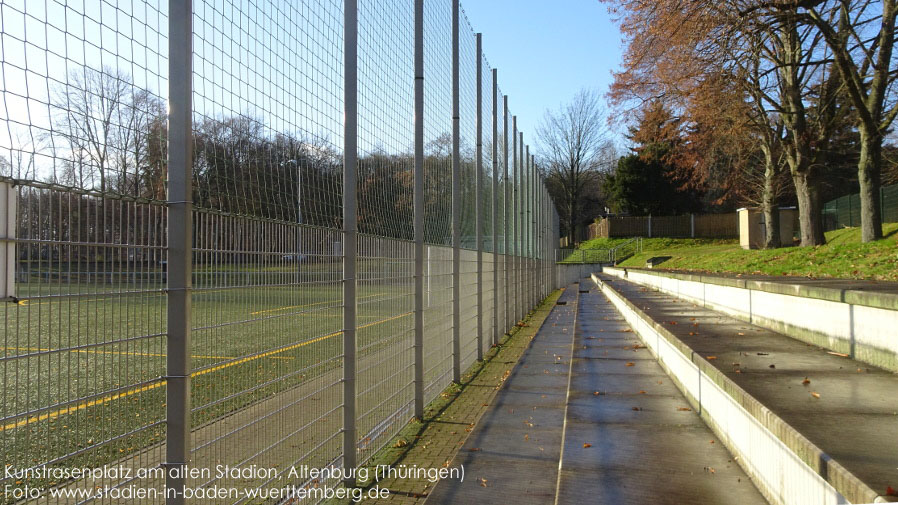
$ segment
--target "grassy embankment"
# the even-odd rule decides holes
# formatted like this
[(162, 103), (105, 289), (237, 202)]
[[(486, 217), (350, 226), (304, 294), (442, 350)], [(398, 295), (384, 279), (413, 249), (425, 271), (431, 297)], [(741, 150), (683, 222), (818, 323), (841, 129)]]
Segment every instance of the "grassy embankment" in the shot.
[[(870, 243), (861, 243), (859, 228), (847, 228), (826, 233), (827, 245), (815, 247), (790, 247), (771, 250), (742, 250), (736, 240), (652, 238), (643, 240), (643, 251), (622, 262), (620, 266), (643, 267), (647, 259), (660, 256), (671, 256), (655, 268), (686, 270), (717, 273), (735, 273), (884, 280), (898, 281), (898, 223), (884, 224), (885, 239)], [(628, 239), (594, 239), (581, 244), (581, 249), (606, 249), (614, 247)]]

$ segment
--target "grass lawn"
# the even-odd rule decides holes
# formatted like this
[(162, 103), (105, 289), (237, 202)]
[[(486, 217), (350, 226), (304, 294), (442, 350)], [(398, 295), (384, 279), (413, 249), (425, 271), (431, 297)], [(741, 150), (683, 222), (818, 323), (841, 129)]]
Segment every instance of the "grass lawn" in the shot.
[[(652, 238), (643, 240), (643, 251), (622, 262), (621, 266), (644, 267), (647, 259), (658, 256), (668, 256), (672, 257), (655, 268), (686, 270), (715, 273), (741, 273), (881, 280), (898, 281), (898, 223), (884, 224), (885, 239), (870, 243), (860, 243), (860, 228), (847, 228), (826, 233), (827, 245), (815, 247), (790, 247), (771, 250), (742, 250), (737, 240), (685, 239)], [(621, 243), (627, 239), (594, 239), (581, 244), (582, 249), (609, 249)]]

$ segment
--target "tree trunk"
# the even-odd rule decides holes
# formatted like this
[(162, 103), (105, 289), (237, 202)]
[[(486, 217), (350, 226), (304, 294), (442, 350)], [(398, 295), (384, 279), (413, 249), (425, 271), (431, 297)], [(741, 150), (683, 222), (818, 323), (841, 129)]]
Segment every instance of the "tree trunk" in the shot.
[(770, 201), (765, 201), (762, 205), (762, 211), (765, 221), (765, 236), (764, 249), (774, 249), (782, 246), (780, 234), (780, 215), (778, 205)]
[(860, 188), (862, 242), (869, 242), (881, 239), (883, 235), (882, 229), (880, 196), (881, 180), (882, 142), (877, 136), (868, 134), (861, 129), (861, 148), (858, 166), (858, 177)]
[(771, 159), (767, 158), (765, 171), (763, 191), (762, 195), (761, 208), (765, 221), (765, 236), (764, 249), (774, 249), (782, 246), (780, 234), (780, 224), (779, 211), (776, 199), (776, 193), (777, 175)]
[(796, 192), (799, 210), (799, 216), (801, 235), (801, 246), (813, 246), (822, 245), (826, 243), (823, 227), (819, 186), (819, 182), (805, 171), (793, 171), (792, 178)]

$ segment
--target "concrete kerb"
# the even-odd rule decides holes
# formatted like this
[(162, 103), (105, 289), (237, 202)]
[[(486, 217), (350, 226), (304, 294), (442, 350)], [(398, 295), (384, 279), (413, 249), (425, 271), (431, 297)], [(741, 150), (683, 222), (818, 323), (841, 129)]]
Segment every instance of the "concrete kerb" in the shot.
[(896, 501), (895, 497), (882, 496), (868, 486), (731, 380), (704, 358), (696, 353), (667, 329), (593, 274), (592, 279), (625, 318), (703, 419), (737, 457), (737, 461), (751, 477), (768, 501), (775, 504), (845, 503), (846, 499), (854, 503), (883, 503)]
[(673, 272), (628, 267), (620, 269), (627, 271), (635, 271), (669, 278), (762, 291), (773, 293), (847, 303), (891, 310), (898, 310), (898, 293), (829, 287), (802, 283), (800, 279), (790, 282), (772, 282), (760, 280), (744, 279), (714, 275)]

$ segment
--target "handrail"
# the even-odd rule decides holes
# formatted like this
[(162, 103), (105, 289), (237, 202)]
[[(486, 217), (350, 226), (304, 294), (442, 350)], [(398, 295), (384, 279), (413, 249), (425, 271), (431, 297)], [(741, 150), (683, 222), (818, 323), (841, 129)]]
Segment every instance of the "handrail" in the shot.
[[(643, 241), (643, 237), (635, 237), (615, 247), (610, 250), (610, 260), (615, 265), (640, 252), (642, 252)], [(632, 244), (632, 251), (627, 250)]]

